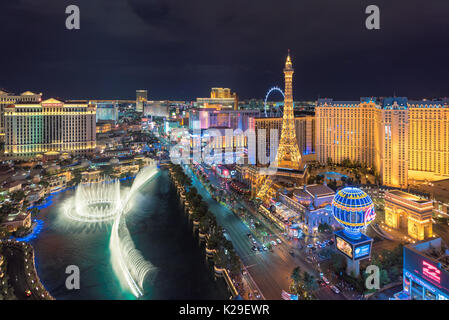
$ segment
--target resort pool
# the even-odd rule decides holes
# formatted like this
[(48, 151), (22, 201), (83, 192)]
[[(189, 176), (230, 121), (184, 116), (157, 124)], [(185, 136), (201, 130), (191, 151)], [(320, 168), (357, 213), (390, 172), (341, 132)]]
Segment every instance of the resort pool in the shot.
[(323, 172), (325, 173), (320, 173), (320, 175), (323, 175), (326, 179), (331, 180), (342, 180), (340, 179), (344, 177), (347, 178), (349, 177), (345, 175), (337, 172)]

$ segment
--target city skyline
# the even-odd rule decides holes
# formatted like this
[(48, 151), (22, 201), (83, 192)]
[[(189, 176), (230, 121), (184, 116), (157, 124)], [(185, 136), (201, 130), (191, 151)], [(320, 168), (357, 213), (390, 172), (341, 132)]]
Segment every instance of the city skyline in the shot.
[(3, 6), (1, 17), (4, 22), (4, 43), (12, 44), (14, 49), (0, 52), (0, 66), (7, 78), (0, 77), (0, 86), (11, 92), (45, 92), (47, 96), (64, 99), (101, 98), (115, 97), (125, 99), (133, 98), (136, 88), (148, 89), (150, 100), (193, 100), (206, 95), (211, 87), (229, 87), (243, 99), (263, 97), (268, 88), (282, 83), (282, 78), (277, 71), (285, 58), (278, 54), (290, 48), (296, 64), (295, 84), (296, 100), (313, 100), (325, 97), (340, 99), (355, 99), (362, 96), (407, 96), (413, 98), (446, 97), (449, 88), (444, 76), (449, 70), (446, 57), (449, 47), (442, 39), (448, 23), (445, 18), (449, 9), (449, 3), (440, 3), (428, 8), (422, 0), (409, 1), (407, 6), (381, 1), (377, 3), (381, 11), (381, 29), (372, 31), (365, 29), (365, 10), (367, 3), (356, 4), (324, 0), (300, 5), (290, 0), (281, 7), (273, 1), (260, 1), (255, 4), (232, 3), (212, 4), (201, 0), (192, 5), (177, 1), (131, 1), (99, 2), (94, 5), (86, 1), (78, 1), (81, 15), (81, 30), (67, 30), (63, 24), (66, 18), (65, 9), (70, 1), (43, 1), (38, 4), (25, 0)]
[(449, 44), (444, 41), (448, 28), (449, 1), (439, 0), (434, 6), (423, 0), (394, 1), (272, 0), (244, 1), (116, 0), (112, 1), (16, 0), (1, 5), (2, 46), (0, 53), (0, 296), (1, 300), (150, 300), (168, 316), (279, 316), (279, 310), (298, 309), (298, 304), (288, 302), (281, 308), (273, 308), (272, 300), (350, 300), (360, 304), (359, 300), (449, 300), (449, 82), (444, 78), (449, 71)]

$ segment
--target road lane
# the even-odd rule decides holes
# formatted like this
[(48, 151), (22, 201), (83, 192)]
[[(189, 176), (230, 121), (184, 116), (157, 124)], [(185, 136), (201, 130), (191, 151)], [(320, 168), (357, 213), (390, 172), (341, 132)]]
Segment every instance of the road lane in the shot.
[(248, 270), (248, 272), (254, 280), (265, 298), (271, 300), (280, 300), (282, 290), (289, 291), (289, 286), (291, 282), (290, 277), (292, 270), (299, 265), (302, 271), (306, 271), (318, 278), (318, 274), (312, 265), (299, 258), (298, 253), (293, 257), (288, 253), (289, 249), (286, 243), (273, 247), (273, 252), (266, 251), (260, 252), (255, 252), (251, 249), (253, 245), (246, 234), (253, 232), (231, 211), (212, 199), (208, 192), (189, 168), (185, 171), (192, 179), (192, 184), (198, 191), (198, 192), (209, 205), (209, 209), (215, 216), (219, 224), (224, 227), (232, 242), (236, 251), (245, 266), (251, 266)]

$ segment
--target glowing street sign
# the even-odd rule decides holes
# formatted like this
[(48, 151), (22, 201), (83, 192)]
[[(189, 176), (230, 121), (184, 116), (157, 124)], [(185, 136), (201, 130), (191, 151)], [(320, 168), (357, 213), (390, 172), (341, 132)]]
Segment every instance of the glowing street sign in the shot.
[(423, 269), (422, 268), (423, 275), (432, 280), (438, 283), (440, 283), (441, 278), (440, 277), (441, 271), (436, 267), (426, 261), (423, 261), (422, 265)]

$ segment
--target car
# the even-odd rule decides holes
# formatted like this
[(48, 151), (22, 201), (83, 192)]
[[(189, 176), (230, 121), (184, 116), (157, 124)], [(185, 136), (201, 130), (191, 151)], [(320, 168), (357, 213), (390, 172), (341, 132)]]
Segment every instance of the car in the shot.
[(313, 244), (309, 244), (308, 243), (307, 248), (312, 248), (313, 246)]
[(247, 235), (250, 239), (252, 237), (251, 233), (247, 233)]
[(327, 285), (331, 284), (330, 283), (328, 279), (324, 276), (323, 275), (321, 279), (325, 282), (324, 283)]
[(262, 245), (263, 250), (266, 251), (269, 249), (264, 245)]
[(283, 242), (278, 238), (276, 239), (277, 243), (281, 244)]
[(257, 247), (256, 246), (252, 246), (252, 249), (253, 251), (257, 251)]
[(289, 250), (289, 254), (293, 256), (294, 255), (294, 251), (293, 250)]
[(30, 290), (26, 290), (25, 293), (27, 297), (30, 297), (32, 293), (31, 292)]
[(334, 293), (339, 294), (340, 292), (340, 291), (336, 286), (332, 285), (331, 288), (331, 289)]
[(317, 279), (317, 282), (319, 286), (324, 287), (327, 285), (324, 283), (325, 282), (319, 279)]
[(333, 245), (334, 243), (333, 239), (332, 241), (331, 239), (329, 242), (329, 245)]
[(263, 249), (262, 247), (258, 247), (258, 249), (260, 252), (264, 250)]
[(272, 240), (270, 243), (274, 246), (278, 245), (277, 244), (276, 242)]
[(256, 299), (260, 299), (261, 297), (260, 293), (256, 290), (254, 292), (254, 297), (255, 295)]

